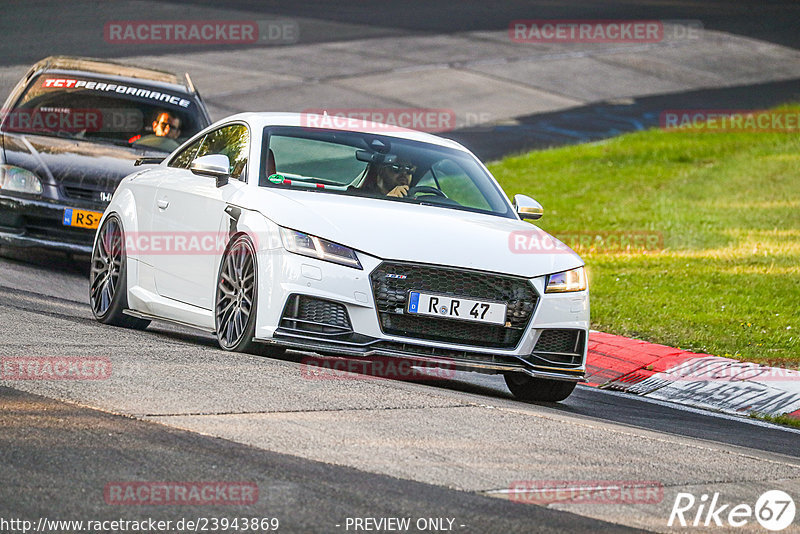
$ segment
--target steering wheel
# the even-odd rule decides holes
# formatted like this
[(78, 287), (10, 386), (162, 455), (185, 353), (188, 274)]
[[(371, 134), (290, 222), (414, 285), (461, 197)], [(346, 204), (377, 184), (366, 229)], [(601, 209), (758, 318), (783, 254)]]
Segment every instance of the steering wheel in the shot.
[(430, 186), (416, 186), (410, 188), (407, 192), (407, 197), (416, 197), (418, 193), (430, 194), (444, 198), (448, 198), (444, 192), (437, 188)]

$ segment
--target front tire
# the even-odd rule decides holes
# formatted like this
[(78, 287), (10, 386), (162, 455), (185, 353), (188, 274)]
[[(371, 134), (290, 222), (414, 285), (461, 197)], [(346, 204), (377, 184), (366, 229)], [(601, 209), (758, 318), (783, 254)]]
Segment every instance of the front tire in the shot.
[(267, 356), (280, 356), (284, 349), (253, 342), (255, 332), (258, 276), (255, 250), (250, 239), (242, 234), (232, 241), (222, 259), (218, 276), (215, 300), (215, 327), (218, 343), (222, 349), (235, 352), (243, 352)]
[(108, 215), (100, 229), (93, 249), (91, 262), (89, 294), (92, 311), (96, 320), (105, 324), (136, 329), (145, 329), (151, 321), (130, 316), (123, 313), (127, 306), (127, 283), (125, 241), (121, 223), (116, 215)]
[(545, 379), (532, 377), (526, 374), (513, 372), (505, 374), (504, 377), (508, 388), (517, 399), (527, 401), (556, 402), (564, 400), (572, 393), (576, 386), (576, 382)]
[(215, 328), (219, 346), (225, 350), (237, 352), (250, 352), (256, 347), (252, 340), (255, 330), (255, 305), (257, 294), (257, 274), (255, 252), (251, 241), (242, 235), (234, 239), (223, 256), (217, 280), (215, 303)]

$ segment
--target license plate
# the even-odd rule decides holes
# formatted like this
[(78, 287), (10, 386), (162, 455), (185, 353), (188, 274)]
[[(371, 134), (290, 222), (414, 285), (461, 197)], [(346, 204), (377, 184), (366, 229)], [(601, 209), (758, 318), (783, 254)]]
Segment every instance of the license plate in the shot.
[(507, 307), (505, 303), (486, 301), (481, 301), (472, 299), (431, 294), (411, 291), (409, 295), (409, 302), (407, 311), (412, 314), (428, 315), (444, 318), (457, 319), (502, 325), (506, 324), (506, 311)]
[(90, 229), (96, 229), (99, 225), (100, 220), (103, 214), (99, 212), (69, 208), (65, 208), (63, 219), (63, 225), (69, 226), (73, 226)]

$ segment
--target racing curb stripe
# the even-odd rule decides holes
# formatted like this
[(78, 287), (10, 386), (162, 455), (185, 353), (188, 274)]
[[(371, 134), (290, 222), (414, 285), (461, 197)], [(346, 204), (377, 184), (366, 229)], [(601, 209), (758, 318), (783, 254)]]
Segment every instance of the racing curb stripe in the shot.
[[(621, 336), (598, 332), (590, 332), (587, 362), (587, 374), (586, 383), (593, 386), (606, 386), (612, 383), (619, 385), (613, 389), (627, 389), (623, 386), (631, 380), (640, 381), (635, 379), (633, 375), (638, 373), (642, 380), (652, 375), (655, 364), (666, 357), (675, 357), (685, 352), (668, 346), (654, 344)], [(678, 364), (681, 360), (673, 360)]]
[(786, 415), (800, 420), (800, 372), (771, 367), (693, 352), (616, 335), (592, 331), (589, 336), (586, 385), (607, 389), (617, 390), (697, 407), (742, 415), (753, 414)]

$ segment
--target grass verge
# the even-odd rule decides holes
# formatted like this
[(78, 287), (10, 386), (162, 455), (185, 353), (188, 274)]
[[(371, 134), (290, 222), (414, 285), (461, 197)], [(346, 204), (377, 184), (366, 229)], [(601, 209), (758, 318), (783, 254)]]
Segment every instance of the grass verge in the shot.
[[(488, 166), (509, 195), (523, 192), (541, 201), (546, 211), (538, 226), (576, 246), (585, 260), (590, 274), (593, 328), (704, 353), (796, 368), (800, 358), (800, 137), (795, 133), (720, 133), (650, 130), (591, 144), (563, 147), (510, 157)], [(623, 251), (609, 245), (609, 233), (620, 236), (636, 233), (659, 237), (658, 247), (634, 247)], [(782, 112), (800, 112), (800, 106), (784, 106)]]
[(800, 428), (800, 419), (793, 418), (786, 415), (782, 415), (776, 416), (764, 414), (751, 414), (750, 417), (772, 423), (796, 428)]

